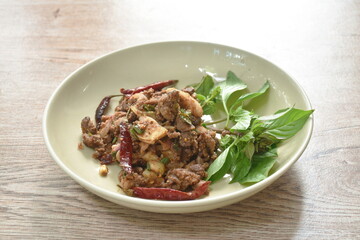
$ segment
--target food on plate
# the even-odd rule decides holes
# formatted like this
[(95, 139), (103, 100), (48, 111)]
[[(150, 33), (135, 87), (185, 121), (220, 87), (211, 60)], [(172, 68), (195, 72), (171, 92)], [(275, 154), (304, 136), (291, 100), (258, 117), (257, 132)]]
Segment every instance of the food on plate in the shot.
[(188, 88), (181, 90), (173, 88), (161, 89), (177, 82), (172, 80), (153, 84), (149, 86), (129, 90), (121, 89), (123, 96), (112, 115), (103, 115), (114, 95), (105, 97), (100, 103), (95, 115), (96, 123), (92, 122), (89, 117), (85, 117), (81, 123), (84, 145), (95, 149), (94, 158), (98, 159), (103, 166), (117, 161), (121, 168), (119, 176), (119, 185), (124, 192), (130, 195), (146, 198), (151, 198), (171, 200), (187, 200), (197, 198), (207, 193), (209, 182), (204, 180), (207, 176), (206, 170), (211, 162), (216, 159), (219, 144), (215, 132), (202, 126), (202, 108), (197, 100), (194, 88)]
[[(246, 92), (247, 85), (232, 72), (228, 71), (225, 81), (217, 81), (210, 75), (204, 76), (200, 83), (180, 90), (173, 87), (178, 81), (169, 80), (131, 89), (120, 89), (121, 95), (111, 95), (103, 98), (95, 112), (95, 124), (89, 117), (85, 117), (81, 123), (83, 144), (95, 150), (93, 157), (99, 160), (102, 165), (100, 174), (106, 177), (108, 170), (106, 165), (119, 162), (119, 187), (128, 195), (148, 199), (171, 200), (193, 200), (208, 194), (210, 183), (220, 180), (228, 173), (232, 175), (231, 183), (249, 184), (259, 182), (267, 177), (277, 158), (277, 145), (296, 134), (303, 126), (314, 110), (305, 111), (291, 107), (277, 111), (274, 115), (260, 117), (252, 110), (245, 109), (245, 103), (266, 93), (271, 86), (267, 80), (258, 91), (250, 93)], [(104, 115), (112, 98), (122, 97), (112, 114)], [(213, 114), (218, 111), (224, 112), (224, 118), (204, 122), (203, 116)], [(221, 127), (213, 128), (214, 123)]]

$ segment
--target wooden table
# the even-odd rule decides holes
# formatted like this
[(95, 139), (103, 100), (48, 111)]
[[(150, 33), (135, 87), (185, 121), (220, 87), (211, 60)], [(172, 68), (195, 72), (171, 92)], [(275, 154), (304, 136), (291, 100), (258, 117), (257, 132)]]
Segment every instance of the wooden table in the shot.
[[(360, 0), (336, 1), (188, 1), (114, 1), (87, 0), (69, 1), (34, 0), (6, 1), (0, 2), (0, 131), (0, 239), (243, 239), (360, 239), (360, 24)], [(271, 186), (250, 198), (230, 206), (207, 212), (181, 215), (148, 213), (119, 206), (98, 197), (85, 190), (62, 171), (51, 158), (44, 144), (41, 125), (44, 108), (51, 94), (66, 76), (85, 63), (98, 56), (117, 49), (148, 42), (166, 40), (193, 40), (214, 42), (241, 48), (260, 55), (276, 63), (296, 78), (305, 89), (316, 111), (313, 137), (305, 153), (289, 171)]]

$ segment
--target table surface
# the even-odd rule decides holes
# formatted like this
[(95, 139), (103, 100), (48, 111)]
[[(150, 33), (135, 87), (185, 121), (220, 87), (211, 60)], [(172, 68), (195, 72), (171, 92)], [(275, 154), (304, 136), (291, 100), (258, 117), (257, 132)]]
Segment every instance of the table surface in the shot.
[[(18, 1), (0, 1), (0, 127), (0, 239), (98, 239), (268, 239), (359, 239), (360, 233), (360, 93), (360, 0), (332, 1), (179, 1), (118, 1), (80, 0), (76, 1), (22, 0)], [(191, 40), (215, 42), (240, 48), (260, 55), (274, 62), (295, 77), (306, 91), (315, 109), (315, 124), (313, 136), (306, 151), (293, 167), (270, 187), (247, 199), (227, 207), (197, 214), (154, 214), (130, 209), (116, 205), (94, 195), (83, 188), (62, 171), (49, 155), (44, 143), (41, 124), (45, 105), (52, 93), (68, 74), (94, 58), (114, 50), (148, 42), (167, 40)]]

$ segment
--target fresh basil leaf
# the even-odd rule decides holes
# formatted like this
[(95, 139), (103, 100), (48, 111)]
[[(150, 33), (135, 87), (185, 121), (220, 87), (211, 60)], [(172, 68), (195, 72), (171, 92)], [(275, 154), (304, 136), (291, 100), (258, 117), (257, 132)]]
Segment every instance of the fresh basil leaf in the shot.
[(244, 149), (245, 156), (249, 159), (253, 159), (252, 158), (255, 151), (254, 143), (250, 142), (248, 142), (248, 143)]
[(293, 136), (302, 129), (310, 115), (312, 114), (314, 110), (308, 110), (308, 111), (292, 108), (288, 109), (290, 110), (285, 110), (279, 113), (275, 114), (276, 118), (275, 119), (263, 118), (259, 118), (260, 121), (266, 119), (263, 126), (266, 130), (259, 136), (269, 136), (274, 138), (278, 140), (284, 140), (289, 138)]
[(221, 88), (221, 96), (226, 113), (228, 113), (228, 111), (227, 104), (230, 97), (233, 93), (237, 92), (246, 88), (248, 86), (238, 78), (232, 71), (228, 71), (227, 75), (226, 80), (220, 83), (219, 85)]
[(213, 87), (215, 88), (211, 89), (209, 96), (210, 101), (211, 100), (215, 100), (216, 102), (216, 98), (221, 92), (221, 88), (220, 86), (216, 86), (218, 87)]
[(240, 141), (245, 142), (249, 142), (249, 141), (254, 139), (254, 135), (252, 131), (247, 132), (244, 136), (243, 136), (239, 139)]
[(211, 101), (207, 102), (203, 107), (203, 114), (206, 115), (210, 115), (214, 113), (215, 113), (216, 109), (215, 102)]
[(208, 175), (207, 180), (213, 181), (213, 182), (217, 181), (223, 177), (229, 170), (232, 164), (232, 160), (234, 159), (235, 151), (234, 153), (235, 148), (233, 144), (232, 144), (223, 151), (215, 160), (210, 166), (207, 171)]
[(230, 118), (235, 120), (236, 124), (229, 130), (233, 132), (236, 131), (243, 131), (247, 129), (250, 125), (252, 117), (252, 113), (244, 109), (241, 108), (243, 107), (238, 107), (236, 110), (230, 113)]
[(263, 94), (267, 91), (268, 88), (269, 90), (270, 85), (268, 81), (266, 81), (264, 85), (256, 92), (250, 93), (245, 94), (239, 97), (236, 101), (236, 103), (238, 103), (255, 98)]
[(248, 173), (250, 169), (251, 165), (251, 161), (242, 150), (237, 156), (236, 155), (237, 160), (235, 163), (233, 168), (232, 169), (232, 174), (233, 176), (231, 181), (230, 182), (230, 183), (239, 182), (239, 180), (243, 179)]
[(208, 75), (204, 76), (200, 84), (197, 86), (195, 90), (197, 94), (200, 94), (204, 96), (208, 96), (211, 90), (214, 86), (214, 81), (212, 77)]
[(235, 136), (231, 135), (227, 135), (223, 136), (220, 140), (220, 145), (222, 148), (223, 149), (224, 149), (231, 145), (235, 140)]
[(200, 94), (196, 94), (197, 99), (201, 102), (201, 101), (205, 101), (206, 99), (206, 97), (204, 95)]
[(240, 184), (249, 183), (255, 183), (263, 180), (268, 177), (269, 172), (274, 165), (276, 161), (277, 155), (277, 150), (278, 149), (274, 148), (269, 151), (261, 154), (255, 154), (253, 155), (251, 167), (248, 173), (244, 178), (239, 180)]

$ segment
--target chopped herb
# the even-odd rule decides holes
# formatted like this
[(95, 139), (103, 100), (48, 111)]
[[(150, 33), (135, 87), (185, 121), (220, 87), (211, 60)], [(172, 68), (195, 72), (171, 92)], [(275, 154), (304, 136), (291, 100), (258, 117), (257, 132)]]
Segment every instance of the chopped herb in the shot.
[(150, 171), (151, 169), (150, 163), (148, 162), (147, 161), (147, 165), (146, 169)]
[(164, 164), (166, 164), (170, 161), (169, 158), (165, 157), (161, 159), (161, 162)]
[(112, 144), (116, 143), (116, 142), (118, 138), (116, 137), (114, 137), (112, 141)]
[(179, 150), (180, 150), (178, 142), (177, 144), (176, 142), (173, 146), (174, 150), (178, 151)]
[(133, 127), (134, 131), (138, 134), (143, 134), (144, 132), (144, 130), (139, 127), (141, 126), (137, 125), (134, 125)]
[(150, 104), (144, 104), (143, 107), (145, 111), (154, 111), (155, 110), (155, 106)]
[(138, 140), (137, 132), (135, 131), (133, 127), (131, 129), (130, 127), (130, 131), (129, 129), (131, 137), (137, 140)]
[(184, 120), (187, 123), (191, 125), (192, 123), (190, 118), (191, 112), (187, 110), (183, 109), (180, 109), (180, 113), (179, 114), (180, 118)]

